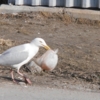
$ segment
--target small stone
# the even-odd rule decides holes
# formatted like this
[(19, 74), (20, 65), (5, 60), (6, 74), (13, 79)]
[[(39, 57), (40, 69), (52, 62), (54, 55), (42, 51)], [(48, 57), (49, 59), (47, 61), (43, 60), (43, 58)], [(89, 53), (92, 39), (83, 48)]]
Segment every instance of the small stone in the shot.
[(49, 37), (53, 37), (53, 35), (51, 34), (49, 34)]
[(23, 82), (19, 82), (20, 85), (27, 85)]
[(22, 77), (18, 77), (18, 79), (23, 80), (23, 78)]

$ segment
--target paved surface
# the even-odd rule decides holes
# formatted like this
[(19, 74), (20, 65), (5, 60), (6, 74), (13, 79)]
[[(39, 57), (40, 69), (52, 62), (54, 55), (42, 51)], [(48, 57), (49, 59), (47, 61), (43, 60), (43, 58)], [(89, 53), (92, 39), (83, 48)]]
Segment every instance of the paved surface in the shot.
[(21, 6), (7, 5), (1, 5), (0, 8), (0, 13), (14, 13), (21, 12), (25, 11), (23, 12), (36, 11), (42, 11), (53, 12), (66, 13), (70, 15), (71, 16), (78, 18), (84, 18), (92, 20), (100, 20), (100, 11), (98, 10), (92, 10), (82, 9), (68, 8), (54, 7), (47, 7), (35, 6), (37, 7), (29, 6)]
[(58, 8), (54, 7), (56, 8), (43, 7), (39, 6), (35, 7), (31, 6), (22, 6), (8, 5), (1, 5), (0, 8), (0, 12), (5, 13), (10, 13), (21, 12), (25, 11), (23, 12), (36, 11), (44, 11), (57, 12), (62, 12), (63, 8)]
[(75, 90), (67, 90), (63, 89), (49, 88), (45, 87), (29, 86), (24, 86), (9, 84), (3, 84), (1, 85), (0, 86), (0, 100), (100, 100), (100, 93), (88, 92), (79, 91)]

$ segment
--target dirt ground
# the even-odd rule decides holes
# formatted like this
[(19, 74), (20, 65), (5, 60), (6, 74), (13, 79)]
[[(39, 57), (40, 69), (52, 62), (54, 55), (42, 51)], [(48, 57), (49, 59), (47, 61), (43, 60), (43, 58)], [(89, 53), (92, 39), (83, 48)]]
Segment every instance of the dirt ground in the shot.
[[(18, 13), (8, 14), (0, 14), (0, 51), (1, 53), (5, 50), (13, 46), (29, 42), (36, 37), (42, 37), (51, 48), (54, 49), (58, 48), (59, 50), (58, 57), (59, 55), (59, 61), (57, 67), (51, 72), (45, 72), (41, 74), (34, 74), (34, 75), (31, 73), (26, 71), (25, 69), (21, 68), (21, 72), (22, 72), (29, 77), (32, 81), (33, 85), (47, 86), (51, 87), (64, 88), (76, 88), (80, 86), (87, 88), (99, 90), (100, 88), (100, 21), (93, 21), (85, 19), (79, 19), (73, 18), (69, 16), (66, 14), (57, 13), (37, 12), (32, 12), (28, 13), (22, 13), (16, 14)], [(1, 66), (0, 69), (0, 82), (11, 82), (11, 77), (9, 73), (9, 68)], [(37, 56), (42, 55), (45, 51), (42, 47)], [(16, 80), (17, 78), (18, 80), (18, 76), (15, 71)]]

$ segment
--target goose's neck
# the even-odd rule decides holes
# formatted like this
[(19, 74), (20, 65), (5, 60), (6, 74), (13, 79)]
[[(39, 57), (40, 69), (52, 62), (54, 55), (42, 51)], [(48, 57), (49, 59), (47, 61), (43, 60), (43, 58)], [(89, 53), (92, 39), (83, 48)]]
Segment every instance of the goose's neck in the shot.
[(39, 50), (39, 46), (35, 45), (34, 43), (30, 43), (30, 44), (32, 47), (34, 49), (38, 51)]

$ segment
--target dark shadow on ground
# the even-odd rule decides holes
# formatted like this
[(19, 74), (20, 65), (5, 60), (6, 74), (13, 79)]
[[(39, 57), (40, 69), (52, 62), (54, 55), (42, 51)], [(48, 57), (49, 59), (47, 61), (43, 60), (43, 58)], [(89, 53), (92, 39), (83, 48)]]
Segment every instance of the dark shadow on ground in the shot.
[[(3, 80), (11, 81), (12, 83), (12, 78), (11, 77), (1, 76), (0, 75), (0, 79), (5, 79)], [(16, 81), (19, 82), (23, 82), (25, 81), (21, 80), (15, 78)]]

